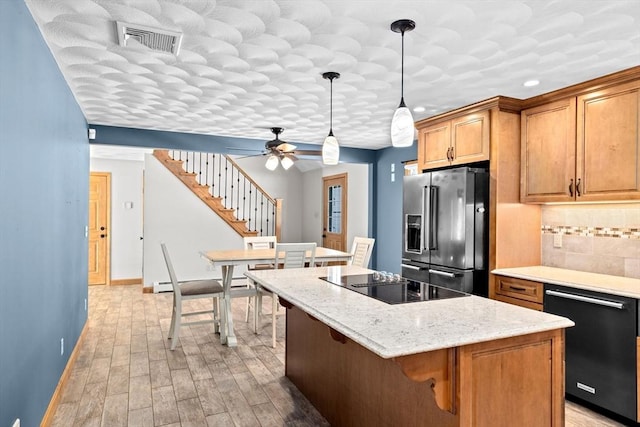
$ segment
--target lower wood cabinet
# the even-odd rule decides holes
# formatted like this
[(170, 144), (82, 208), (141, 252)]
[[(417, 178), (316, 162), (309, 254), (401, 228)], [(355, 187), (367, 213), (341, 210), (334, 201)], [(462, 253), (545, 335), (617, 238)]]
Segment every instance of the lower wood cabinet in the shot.
[(540, 311), (543, 311), (543, 283), (504, 276), (496, 275), (495, 286), (495, 299), (501, 301)]
[(287, 308), (285, 374), (332, 425), (345, 426), (505, 427), (520, 426), (552, 427), (564, 425), (564, 329), (559, 329), (386, 359), (382, 358), (310, 315), (283, 300)]

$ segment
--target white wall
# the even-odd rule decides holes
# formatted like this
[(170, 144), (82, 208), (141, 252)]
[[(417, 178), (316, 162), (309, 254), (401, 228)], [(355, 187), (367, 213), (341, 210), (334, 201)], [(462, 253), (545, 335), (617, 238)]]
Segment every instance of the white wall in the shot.
[(221, 271), (212, 271), (206, 260), (199, 256), (199, 252), (217, 249), (231, 249), (243, 247), (242, 238), (215, 213), (208, 207), (151, 154), (146, 154), (145, 158), (144, 225), (144, 286), (152, 286), (154, 282), (165, 282), (169, 280), (167, 270), (160, 247), (161, 242), (165, 242), (170, 253), (173, 265), (180, 280), (187, 280), (209, 278), (221, 278)]
[[(111, 280), (128, 279), (137, 279), (142, 277), (142, 261), (143, 243), (140, 239), (143, 235), (143, 202), (142, 198), (144, 161), (102, 159), (98, 158), (90, 158), (90, 172), (111, 172), (111, 227), (109, 231), (111, 239)], [(125, 208), (125, 202), (131, 202), (131, 209)]]
[(354, 236), (368, 237), (369, 233), (369, 167), (365, 164), (341, 164), (310, 171), (305, 173), (303, 178), (302, 211), (303, 222), (302, 241), (313, 241), (322, 244), (323, 188), (322, 177), (345, 173), (347, 173), (347, 250), (350, 250)]
[[(207, 262), (199, 256), (199, 251), (240, 248), (243, 239), (193, 194), (151, 155), (147, 154), (144, 162), (91, 158), (91, 170), (112, 172), (112, 280), (143, 277), (144, 286), (152, 286), (155, 281), (168, 281), (168, 276), (159, 244), (162, 240), (168, 245), (177, 273), (181, 279), (221, 278), (221, 271), (211, 271)], [(354, 236), (367, 236), (369, 227), (368, 166), (364, 164), (345, 164), (317, 169), (303, 173), (294, 167), (285, 172), (280, 167), (275, 171), (268, 171), (264, 166), (264, 156), (235, 159), (238, 164), (250, 174), (255, 181), (273, 197), (283, 199), (283, 225), (281, 242), (313, 241), (322, 244), (322, 177), (348, 172), (348, 209), (347, 242), (349, 249)], [(245, 269), (236, 267), (233, 277), (241, 277)], [(124, 209), (124, 202), (133, 202), (133, 209)], [(144, 235), (144, 242), (138, 239)]]
[(294, 166), (286, 171), (279, 166), (276, 170), (270, 171), (264, 167), (265, 161), (265, 156), (254, 156), (234, 159), (238, 165), (248, 173), (254, 181), (260, 185), (266, 192), (274, 198), (283, 198), (283, 203), (282, 222), (283, 226), (280, 242), (300, 242), (302, 238), (302, 227), (305, 220), (305, 216), (302, 207), (302, 198), (300, 197), (303, 192), (303, 174)]

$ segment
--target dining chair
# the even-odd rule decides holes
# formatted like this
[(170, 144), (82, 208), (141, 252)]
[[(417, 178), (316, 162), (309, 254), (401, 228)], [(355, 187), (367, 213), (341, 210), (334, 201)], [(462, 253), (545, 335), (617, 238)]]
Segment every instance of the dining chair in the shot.
[[(280, 243), (276, 244), (276, 254), (274, 262), (276, 268), (302, 268), (308, 265), (313, 266), (315, 261), (316, 243)], [(280, 306), (277, 295), (259, 286), (256, 301), (256, 308), (253, 314), (260, 320), (262, 305), (262, 296), (269, 296), (272, 300), (272, 309), (271, 313), (272, 321), (272, 347), (276, 348), (276, 321), (277, 317), (280, 313)], [(256, 320), (257, 326), (259, 328), (259, 320)]]
[(352, 257), (348, 265), (353, 265), (367, 268), (371, 257), (372, 251), (375, 241), (375, 239), (371, 238), (359, 237), (355, 237), (352, 246), (351, 251)]
[[(180, 328), (184, 326), (210, 323), (214, 323), (214, 332), (218, 332), (220, 327), (219, 308), (218, 310), (219, 299), (223, 297), (223, 287), (221, 283), (216, 280), (210, 279), (206, 280), (178, 281), (165, 243), (161, 243), (162, 251), (169, 274), (173, 291), (173, 306), (171, 324), (168, 336), (168, 339), (172, 340), (170, 350), (175, 350), (179, 336)], [(212, 309), (200, 311), (183, 312), (183, 302), (192, 299), (211, 299), (213, 304)], [(181, 322), (183, 317), (197, 316), (211, 314), (213, 319), (198, 320), (186, 323)]]
[[(277, 236), (251, 236), (243, 238), (244, 250), (261, 249), (270, 249), (275, 248), (277, 241)], [(247, 297), (245, 312), (245, 321), (249, 323), (249, 318), (251, 307), (254, 307), (254, 332), (257, 332), (257, 317), (255, 313), (255, 304), (256, 298), (251, 296)], [(250, 271), (270, 269), (274, 269), (274, 264), (270, 263), (271, 264), (258, 264), (250, 265), (246, 268)], [(255, 287), (255, 285), (251, 279), (247, 279), (247, 288)]]

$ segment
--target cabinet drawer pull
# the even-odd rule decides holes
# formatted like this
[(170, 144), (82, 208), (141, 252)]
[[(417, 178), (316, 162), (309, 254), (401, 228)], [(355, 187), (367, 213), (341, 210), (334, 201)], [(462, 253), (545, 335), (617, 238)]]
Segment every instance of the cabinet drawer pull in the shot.
[(569, 193), (572, 198), (573, 196), (573, 179), (570, 179), (569, 189)]
[(511, 290), (518, 291), (523, 291), (523, 292), (527, 290), (526, 288), (522, 287), (509, 285), (509, 289)]

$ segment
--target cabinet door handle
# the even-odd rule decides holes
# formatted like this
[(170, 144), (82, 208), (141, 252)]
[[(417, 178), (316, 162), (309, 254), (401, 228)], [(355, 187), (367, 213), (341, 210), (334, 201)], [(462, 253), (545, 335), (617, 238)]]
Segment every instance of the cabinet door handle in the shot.
[(446, 152), (446, 156), (448, 161), (451, 161), (450, 153), (451, 149), (451, 147), (448, 147)]
[(580, 295), (568, 293), (552, 290), (547, 290), (544, 292), (548, 295), (568, 299), (599, 305), (605, 306), (618, 309), (625, 309), (625, 304), (621, 302), (611, 301), (598, 298)]
[(576, 188), (576, 194), (579, 198), (581, 195), (580, 187), (581, 181), (581, 179), (579, 178), (577, 179)]
[(513, 286), (510, 285), (509, 288), (510, 290), (519, 291), (526, 291), (526, 288), (523, 287)]
[(568, 188), (570, 196), (573, 197), (573, 179), (570, 179), (570, 181), (569, 188)]
[(454, 161), (455, 157), (454, 150), (455, 152), (455, 148), (452, 146), (451, 148), (450, 146), (451, 154), (451, 161)]

